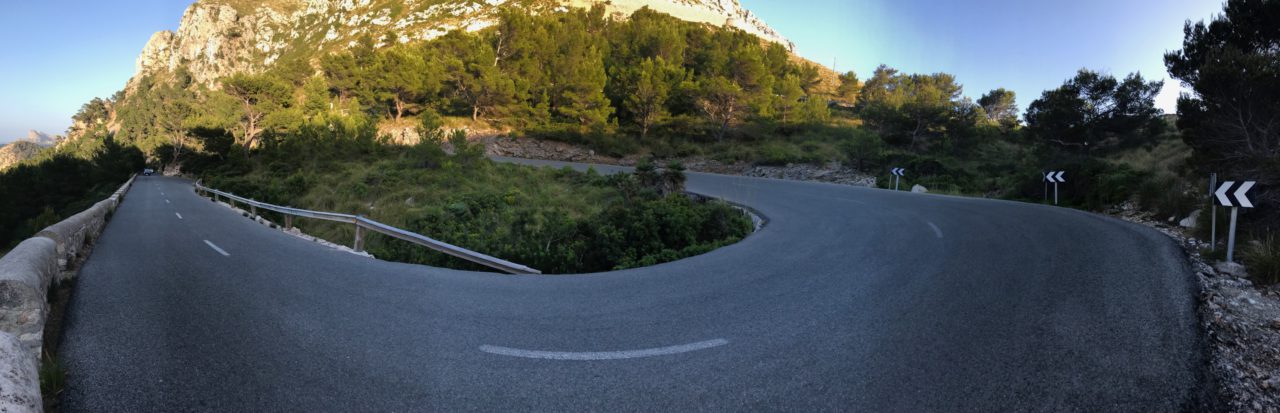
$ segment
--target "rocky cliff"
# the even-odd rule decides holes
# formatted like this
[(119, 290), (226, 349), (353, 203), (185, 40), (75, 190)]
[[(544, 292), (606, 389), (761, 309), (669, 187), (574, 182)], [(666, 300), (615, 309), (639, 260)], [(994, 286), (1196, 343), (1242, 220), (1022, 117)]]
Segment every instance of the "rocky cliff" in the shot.
[(17, 141), (6, 145), (0, 146), (0, 171), (4, 170), (25, 160), (30, 159), (38, 154), (44, 147), (28, 141)]
[(644, 6), (685, 20), (716, 25), (728, 25), (792, 48), (792, 44), (734, 0), (396, 0), (279, 0), (263, 1), (241, 0), (201, 0), (187, 8), (177, 31), (157, 32), (146, 45), (137, 61), (135, 80), (146, 74), (187, 68), (196, 82), (212, 85), (216, 79), (233, 73), (263, 70), (282, 57), (292, 53), (312, 53), (350, 47), (361, 35), (370, 35), (382, 43), (432, 39), (455, 29), (474, 31), (492, 26), (500, 6), (523, 7), (535, 12), (563, 10), (567, 7), (586, 7), (603, 2), (610, 13), (624, 17)]
[(61, 141), (60, 137), (56, 137), (34, 130), (30, 130), (24, 139), (20, 139), (8, 144), (0, 144), (0, 170), (6, 169), (21, 162), (36, 156), (45, 149), (56, 145)]

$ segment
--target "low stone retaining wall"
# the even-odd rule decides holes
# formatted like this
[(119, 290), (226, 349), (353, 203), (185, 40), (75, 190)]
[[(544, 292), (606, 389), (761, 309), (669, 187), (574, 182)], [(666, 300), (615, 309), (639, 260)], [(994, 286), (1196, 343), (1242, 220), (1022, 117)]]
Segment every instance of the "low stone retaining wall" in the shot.
[(62, 275), (84, 251), (84, 245), (98, 236), (106, 225), (107, 216), (115, 209), (136, 178), (131, 178), (110, 197), (77, 214), (46, 228), (20, 244), (0, 259), (0, 412), (37, 412), (43, 410), (37, 370), (44, 334), (44, 327), (49, 311), (47, 293), (52, 281), (64, 279)]

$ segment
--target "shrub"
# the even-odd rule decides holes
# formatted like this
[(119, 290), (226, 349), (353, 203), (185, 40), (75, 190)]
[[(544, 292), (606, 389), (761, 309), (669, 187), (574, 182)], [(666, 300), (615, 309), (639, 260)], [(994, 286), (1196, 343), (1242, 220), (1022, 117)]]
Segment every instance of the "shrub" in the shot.
[(1201, 197), (1186, 188), (1184, 180), (1171, 176), (1166, 176), (1146, 180), (1141, 185), (1138, 192), (1139, 205), (1145, 210), (1156, 212), (1158, 219), (1172, 218), (1179, 219), (1187, 216), (1195, 209), (1199, 207)]
[(1266, 284), (1280, 283), (1280, 244), (1273, 233), (1246, 248), (1242, 252), (1243, 262), (1248, 265), (1248, 270), (1252, 278)]

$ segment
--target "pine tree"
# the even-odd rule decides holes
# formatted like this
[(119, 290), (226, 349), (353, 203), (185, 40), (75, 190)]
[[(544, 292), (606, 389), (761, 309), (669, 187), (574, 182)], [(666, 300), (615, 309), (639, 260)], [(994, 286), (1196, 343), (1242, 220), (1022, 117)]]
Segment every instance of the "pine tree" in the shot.
[(719, 128), (716, 136), (721, 142), (731, 123), (738, 119), (743, 108), (744, 93), (741, 87), (726, 78), (717, 76), (705, 79), (700, 84), (699, 106), (709, 119), (718, 124)]
[(642, 129), (642, 138), (646, 137), (652, 125), (660, 121), (668, 115), (665, 106), (672, 90), (684, 77), (681, 69), (662, 58), (645, 58), (637, 67), (628, 71), (624, 77), (633, 85), (625, 100), (624, 106), (631, 115), (633, 119)]
[(263, 122), (264, 118), (269, 114), (289, 106), (292, 93), (292, 89), (288, 83), (271, 75), (257, 75), (235, 74), (223, 81), (223, 87), (225, 92), (236, 99), (241, 104), (240, 145), (247, 150), (257, 147), (260, 134), (264, 131)]

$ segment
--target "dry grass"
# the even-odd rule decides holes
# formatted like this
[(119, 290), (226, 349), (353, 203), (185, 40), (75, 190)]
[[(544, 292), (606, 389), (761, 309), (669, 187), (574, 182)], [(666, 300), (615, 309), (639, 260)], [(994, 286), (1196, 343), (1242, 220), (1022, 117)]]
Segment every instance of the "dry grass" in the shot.
[(1248, 270), (1252, 278), (1262, 283), (1269, 284), (1280, 283), (1280, 244), (1275, 235), (1271, 234), (1244, 249), (1242, 258), (1248, 266)]
[(1177, 171), (1185, 165), (1192, 153), (1191, 148), (1179, 139), (1167, 139), (1152, 147), (1144, 147), (1132, 149), (1109, 157), (1111, 163), (1119, 165), (1126, 165), (1138, 171), (1151, 173), (1156, 178), (1172, 178), (1178, 176)]

